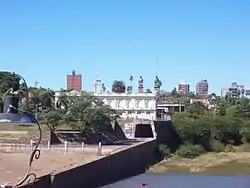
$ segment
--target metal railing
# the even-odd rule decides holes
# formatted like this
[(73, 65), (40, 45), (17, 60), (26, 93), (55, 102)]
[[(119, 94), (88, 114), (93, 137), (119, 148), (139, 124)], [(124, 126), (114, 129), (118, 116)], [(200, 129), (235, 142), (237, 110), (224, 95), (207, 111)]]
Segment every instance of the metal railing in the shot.
[[(40, 150), (40, 152), (50, 152), (54, 153), (57, 152), (67, 154), (67, 153), (78, 152), (83, 152), (86, 154), (98, 154), (105, 155), (105, 153), (109, 153), (118, 148), (120, 147), (115, 146), (117, 147), (109, 146), (104, 146), (100, 143), (97, 145), (85, 145), (84, 143), (80, 144), (68, 144), (66, 141), (64, 144), (56, 145), (51, 145), (50, 146), (49, 141), (47, 145), (43, 144), (45, 145), (40, 144), (38, 148), (36, 148)], [(20, 152), (24, 153), (25, 152), (30, 153), (28, 152), (33, 152), (35, 146), (35, 142), (34, 145), (31, 141), (31, 144), (15, 143), (0, 143), (0, 151), (11, 152), (16, 153)]]

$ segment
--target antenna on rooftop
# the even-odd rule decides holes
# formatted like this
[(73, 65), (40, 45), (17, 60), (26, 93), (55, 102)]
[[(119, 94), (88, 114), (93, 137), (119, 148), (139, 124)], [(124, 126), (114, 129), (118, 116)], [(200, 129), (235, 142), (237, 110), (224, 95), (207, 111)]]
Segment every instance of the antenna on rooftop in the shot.
[(99, 80), (99, 75), (97, 71), (96, 74), (96, 80)]
[(96, 71), (96, 76), (93, 86), (93, 92), (96, 93), (101, 93), (102, 89), (102, 82), (100, 78), (99, 77), (98, 73)]
[(158, 76), (158, 56), (156, 56), (156, 76)]

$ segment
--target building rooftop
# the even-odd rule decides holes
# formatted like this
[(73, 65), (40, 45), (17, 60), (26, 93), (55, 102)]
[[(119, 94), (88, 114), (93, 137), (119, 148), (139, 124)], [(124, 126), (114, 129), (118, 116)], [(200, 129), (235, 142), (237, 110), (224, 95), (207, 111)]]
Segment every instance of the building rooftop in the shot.
[[(113, 97), (119, 96), (123, 96), (128, 97), (126, 96), (137, 97), (156, 97), (156, 94), (154, 93), (117, 93), (109, 92), (105, 92), (103, 93), (93, 93), (94, 96), (106, 97), (107, 96), (115, 96)], [(84, 93), (83, 91), (77, 91), (73, 90), (68, 92), (69, 95), (80, 95)], [(56, 91), (55, 94), (55, 96), (59, 96), (61, 92), (62, 91)]]
[(184, 80), (183, 80), (178, 83), (181, 85), (190, 85)]

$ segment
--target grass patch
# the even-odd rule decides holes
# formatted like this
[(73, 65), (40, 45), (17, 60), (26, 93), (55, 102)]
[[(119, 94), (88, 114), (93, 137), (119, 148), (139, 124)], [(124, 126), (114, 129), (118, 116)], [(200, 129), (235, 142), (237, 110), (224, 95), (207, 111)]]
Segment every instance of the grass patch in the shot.
[(26, 131), (0, 131), (0, 139), (1, 141), (12, 140), (17, 140), (23, 137), (24, 136), (26, 136), (28, 132)]
[(14, 130), (12, 131), (29, 131), (37, 129), (37, 126), (36, 125), (30, 126), (21, 126), (23, 125), (14, 127)]
[(186, 173), (190, 173), (190, 169), (187, 167), (173, 165), (159, 164), (157, 165), (156, 165), (152, 167), (148, 170), (148, 172), (159, 173), (179, 173), (181, 174)]
[(221, 165), (210, 167), (201, 172), (203, 174), (211, 174), (228, 175), (235, 175), (250, 174), (250, 163), (244, 162), (240, 162), (236, 160), (234, 160)]
[[(29, 131), (38, 130), (37, 125), (35, 124), (28, 124), (12, 123), (0, 123), (0, 131)], [(57, 130), (74, 130), (68, 125), (64, 124), (64, 125), (59, 126)], [(47, 125), (45, 124), (40, 124), (41, 129), (44, 131), (48, 131), (49, 129)]]
[(189, 174), (193, 173), (198, 174), (208, 174), (231, 175), (235, 175), (250, 174), (250, 152), (230, 152), (228, 153), (208, 153), (200, 156), (193, 159), (182, 158), (178, 157), (174, 157), (163, 161), (153, 166), (149, 170), (149, 172), (160, 173), (182, 173)]

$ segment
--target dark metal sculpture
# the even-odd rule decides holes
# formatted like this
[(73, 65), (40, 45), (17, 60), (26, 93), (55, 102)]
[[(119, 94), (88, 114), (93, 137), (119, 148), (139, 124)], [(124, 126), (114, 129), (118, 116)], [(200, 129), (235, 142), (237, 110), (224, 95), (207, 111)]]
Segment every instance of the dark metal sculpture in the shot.
[(138, 82), (138, 92), (141, 93), (143, 92), (144, 84), (143, 83), (143, 79), (141, 75), (140, 78)]
[(102, 92), (105, 93), (106, 89), (105, 85), (106, 84), (102, 83)]
[(160, 93), (160, 89), (162, 85), (162, 81), (160, 80), (158, 76), (156, 76), (154, 83), (154, 88), (156, 95), (157, 101), (158, 103)]
[[(42, 133), (41, 128), (36, 118), (33, 114), (29, 112), (21, 111), (18, 108), (18, 102), (19, 98), (18, 94), (13, 92), (9, 93), (5, 93), (3, 97), (4, 103), (4, 109), (3, 113), (0, 113), (0, 122), (5, 123), (32, 123), (37, 124), (39, 132), (39, 137), (30, 156), (28, 167), (26, 174), (22, 180), (12, 187), (19, 187), (25, 184), (30, 184), (35, 182), (36, 180), (36, 174), (34, 174), (31, 170), (32, 164), (35, 159), (39, 159), (40, 155), (40, 150), (37, 148), (40, 144), (42, 136)], [(29, 103), (28, 96), (29, 96), (28, 87), (26, 82), (24, 78), (17, 74), (13, 73), (13, 76), (15, 76), (23, 80), (25, 87), (26, 100), (25, 102), (28, 107)]]
[(154, 82), (154, 86), (155, 90), (160, 90), (160, 88), (162, 85), (162, 83), (158, 76), (156, 76), (156, 78)]

